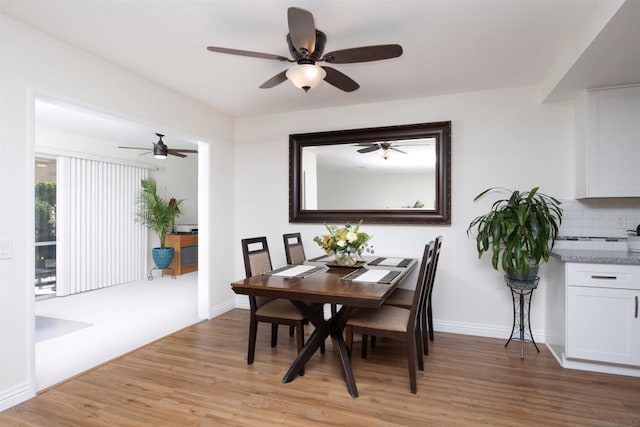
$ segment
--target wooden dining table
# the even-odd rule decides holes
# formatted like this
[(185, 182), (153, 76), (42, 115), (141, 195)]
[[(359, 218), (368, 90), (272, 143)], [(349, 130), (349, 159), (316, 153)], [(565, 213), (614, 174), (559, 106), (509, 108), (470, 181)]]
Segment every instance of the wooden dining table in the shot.
[[(231, 283), (232, 290), (238, 294), (287, 299), (314, 325), (315, 329), (283, 377), (282, 382), (287, 383), (293, 381), (323, 342), (330, 336), (345, 378), (346, 385), (351, 396), (358, 397), (358, 393), (347, 348), (343, 336), (343, 329), (352, 312), (359, 308), (378, 308), (392, 292), (394, 288), (404, 281), (416, 265), (416, 259), (405, 258), (400, 265), (385, 265), (385, 260), (397, 260), (399, 258), (365, 257), (366, 263), (359, 268), (349, 267), (327, 267), (325, 260), (305, 261), (306, 266), (320, 267), (295, 276), (287, 276), (287, 271), (292, 272), (303, 270), (307, 267), (289, 266), (260, 275), (254, 276)], [(341, 308), (333, 315), (326, 320), (323, 310), (318, 310), (318, 304), (336, 304)], [(367, 281), (371, 277), (375, 278), (383, 275), (387, 276), (376, 281)], [(389, 271), (387, 275), (380, 270)]]

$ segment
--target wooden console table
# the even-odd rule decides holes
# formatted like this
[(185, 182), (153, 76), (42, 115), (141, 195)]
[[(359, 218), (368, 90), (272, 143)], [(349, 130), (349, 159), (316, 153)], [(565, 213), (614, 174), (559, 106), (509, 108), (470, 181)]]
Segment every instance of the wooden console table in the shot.
[(167, 234), (165, 242), (166, 247), (174, 247), (174, 256), (169, 269), (164, 270), (164, 274), (169, 274), (172, 268), (176, 275), (180, 275), (198, 270), (198, 234)]

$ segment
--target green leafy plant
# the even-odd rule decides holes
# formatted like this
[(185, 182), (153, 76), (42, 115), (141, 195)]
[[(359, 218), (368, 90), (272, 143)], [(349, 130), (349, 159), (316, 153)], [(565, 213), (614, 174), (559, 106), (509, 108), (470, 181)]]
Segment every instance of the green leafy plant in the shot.
[(167, 233), (173, 228), (176, 218), (181, 214), (180, 207), (183, 200), (177, 200), (173, 198), (167, 201), (158, 196), (156, 182), (151, 179), (141, 180), (142, 189), (139, 194), (138, 200), (139, 210), (137, 214), (138, 221), (149, 229), (155, 232), (158, 236), (160, 240), (160, 247), (165, 249), (165, 241)]
[(424, 203), (417, 199), (413, 206), (408, 205), (404, 206), (401, 207), (403, 208), (422, 208), (424, 207)]
[(527, 275), (530, 265), (538, 265), (542, 259), (547, 262), (554, 244), (562, 218), (561, 202), (553, 197), (538, 192), (539, 187), (535, 187), (529, 191), (514, 191), (504, 188), (492, 187), (478, 194), (473, 201), (477, 201), (489, 193), (498, 192), (507, 193), (509, 197), (495, 201), (489, 212), (472, 220), (467, 230), (469, 236), (475, 228), (475, 235), (479, 257), (485, 252), (492, 251), (492, 267), (497, 270), (499, 264), (506, 273), (521, 272)]

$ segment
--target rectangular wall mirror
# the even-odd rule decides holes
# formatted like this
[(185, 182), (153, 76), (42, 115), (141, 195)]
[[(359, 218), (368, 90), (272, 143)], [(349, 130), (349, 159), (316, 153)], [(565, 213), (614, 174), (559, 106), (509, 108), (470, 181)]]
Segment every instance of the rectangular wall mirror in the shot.
[(440, 122), (290, 135), (289, 172), (289, 222), (339, 222), (364, 220), (370, 223), (403, 223), (450, 224), (451, 214), (450, 200), (451, 176), (451, 122)]

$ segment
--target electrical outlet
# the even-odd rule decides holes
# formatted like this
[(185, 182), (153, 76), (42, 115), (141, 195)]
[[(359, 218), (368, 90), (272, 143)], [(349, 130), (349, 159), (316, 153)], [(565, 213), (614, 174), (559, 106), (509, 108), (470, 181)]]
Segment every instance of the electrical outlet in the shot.
[(626, 226), (625, 219), (623, 216), (617, 216), (616, 219), (616, 227), (620, 227), (623, 228)]

